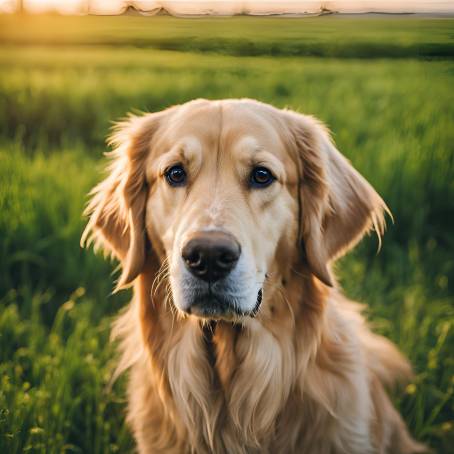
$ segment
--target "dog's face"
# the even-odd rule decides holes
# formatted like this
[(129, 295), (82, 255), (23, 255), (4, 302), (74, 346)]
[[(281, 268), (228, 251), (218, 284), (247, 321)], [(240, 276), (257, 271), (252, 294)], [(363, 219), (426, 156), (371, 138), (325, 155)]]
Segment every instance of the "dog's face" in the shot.
[(204, 317), (219, 317), (228, 318), (254, 314), (261, 304), (265, 279), (275, 259), (278, 246), (292, 252), (288, 246), (296, 244), (298, 206), (294, 194), (298, 179), (297, 169), (288, 154), (275, 125), (249, 105), (234, 103), (203, 102), (190, 105), (173, 115), (171, 128), (164, 128), (155, 145), (155, 153), (151, 153), (146, 165), (147, 179), (152, 190), (149, 195), (146, 208), (146, 228), (152, 243), (161, 242), (168, 265), (173, 301), (176, 307), (182, 311)]
[(384, 204), (372, 188), (335, 149), (323, 127), (311, 118), (248, 100), (206, 101), (201, 99), (160, 113), (130, 120), (114, 138), (117, 148), (111, 174), (98, 188), (89, 208), (92, 218), (86, 231), (94, 231), (96, 239), (109, 246), (122, 261), (123, 271), (121, 285), (131, 282), (141, 271), (147, 255), (148, 242), (163, 266), (167, 266), (174, 305), (182, 312), (206, 318), (236, 319), (255, 315), (266, 297), (268, 281), (280, 280), (303, 255), (313, 275), (328, 285), (333, 284), (327, 263), (359, 239), (363, 231), (372, 223), (380, 228)]

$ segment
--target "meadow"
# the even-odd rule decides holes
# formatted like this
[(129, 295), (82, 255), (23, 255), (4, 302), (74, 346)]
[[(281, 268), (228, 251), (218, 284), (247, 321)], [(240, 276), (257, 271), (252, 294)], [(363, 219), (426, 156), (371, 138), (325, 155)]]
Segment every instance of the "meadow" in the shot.
[(354, 252), (339, 262), (336, 269), (347, 296), (368, 304), (368, 316), (375, 329), (395, 341), (415, 366), (414, 381), (392, 393), (414, 436), (430, 444), (437, 453), (448, 453), (454, 444), (454, 93), (454, 19), (328, 17), (296, 19), (259, 18), (193, 19), (122, 17), (20, 17), (0, 15), (0, 453), (131, 452), (134, 444), (124, 422), (124, 378), (109, 388), (116, 350), (109, 342), (109, 325), (130, 294), (111, 295), (116, 267), (78, 244), (85, 221), (82, 216), (87, 192), (101, 177), (106, 138), (112, 123), (130, 111), (153, 111), (195, 98), (253, 97), (280, 107), (286, 106), (320, 117), (330, 128), (339, 148), (379, 191), (394, 214), (378, 254), (376, 238), (366, 238)]

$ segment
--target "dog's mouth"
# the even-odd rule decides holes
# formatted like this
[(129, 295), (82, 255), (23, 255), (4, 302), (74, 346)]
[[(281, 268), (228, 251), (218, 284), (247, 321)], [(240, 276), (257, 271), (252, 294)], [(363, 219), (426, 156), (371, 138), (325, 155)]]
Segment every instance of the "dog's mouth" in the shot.
[(231, 321), (239, 318), (250, 317), (255, 318), (260, 309), (263, 297), (263, 293), (262, 289), (259, 290), (257, 296), (256, 303), (253, 309), (245, 311), (240, 308), (232, 299), (220, 294), (215, 294), (210, 289), (208, 292), (202, 295), (198, 296), (196, 301), (186, 310), (189, 314), (192, 314), (202, 318), (217, 320), (226, 320)]

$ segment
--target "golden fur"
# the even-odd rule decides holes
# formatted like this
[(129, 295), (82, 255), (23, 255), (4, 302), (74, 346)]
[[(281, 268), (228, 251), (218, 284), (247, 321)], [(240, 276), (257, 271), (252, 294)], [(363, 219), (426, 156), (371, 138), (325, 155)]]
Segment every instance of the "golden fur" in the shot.
[[(377, 193), (335, 148), (325, 127), (313, 118), (250, 100), (205, 101), (198, 100), (160, 112), (130, 118), (119, 125), (111, 141), (115, 148), (107, 178), (94, 189), (86, 214), (91, 217), (82, 241), (90, 240), (119, 259), (123, 270), (116, 289), (134, 285), (134, 299), (114, 325), (113, 337), (120, 340), (121, 357), (117, 373), (130, 369), (128, 418), (141, 453), (349, 453), (424, 453), (423, 446), (413, 441), (383, 387), (410, 376), (410, 365), (391, 342), (369, 330), (358, 304), (349, 301), (340, 293), (329, 264), (356, 244), (370, 227), (382, 234), (386, 206)], [(180, 311), (177, 257), (187, 236), (210, 224), (232, 231), (256, 262), (251, 271), (263, 277), (263, 301), (256, 318), (205, 320)], [(277, 183), (267, 190), (249, 191), (240, 182), (246, 168), (260, 155), (277, 174)], [(167, 186), (162, 171), (171, 162), (184, 162), (192, 177), (188, 188), (176, 190)]]

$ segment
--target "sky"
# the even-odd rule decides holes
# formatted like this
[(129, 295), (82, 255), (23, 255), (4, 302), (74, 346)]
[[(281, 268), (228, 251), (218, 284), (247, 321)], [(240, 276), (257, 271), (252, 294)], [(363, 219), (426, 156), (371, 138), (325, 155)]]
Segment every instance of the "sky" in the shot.
[[(288, 0), (278, 1), (274, 0), (254, 1), (228, 0), (195, 1), (187, 0), (135, 0), (135, 4), (145, 10), (150, 10), (163, 6), (173, 14), (205, 14), (209, 13), (230, 14), (245, 12), (256, 14), (279, 13), (314, 13), (319, 12), (322, 6), (335, 11), (347, 13), (357, 12), (434, 12), (443, 13), (454, 12), (454, 0), (329, 0), (325, 1), (319, 0)], [(85, 12), (88, 3), (92, 11), (103, 14), (115, 14), (121, 11), (125, 4), (125, 0), (23, 0), (25, 6), (29, 12), (41, 12), (49, 10), (56, 10), (62, 13), (71, 14)], [(0, 0), (0, 11), (13, 11), (18, 2), (17, 0)]]

